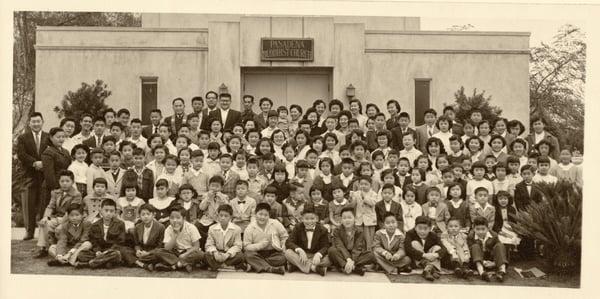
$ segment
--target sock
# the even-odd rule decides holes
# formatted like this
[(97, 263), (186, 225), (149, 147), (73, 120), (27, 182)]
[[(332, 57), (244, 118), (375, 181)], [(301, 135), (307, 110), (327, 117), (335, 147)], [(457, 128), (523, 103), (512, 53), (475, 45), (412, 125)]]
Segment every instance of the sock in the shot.
[(477, 262), (476, 264), (477, 270), (480, 275), (483, 274), (484, 270), (483, 264), (481, 262)]
[(144, 263), (143, 263), (140, 261), (136, 261), (135, 264), (138, 265), (138, 266), (143, 268), (144, 267)]
[(501, 266), (500, 264), (499, 271), (502, 272), (506, 272), (506, 264), (502, 264)]
[(316, 272), (316, 266), (315, 265), (311, 265), (310, 267), (310, 271)]

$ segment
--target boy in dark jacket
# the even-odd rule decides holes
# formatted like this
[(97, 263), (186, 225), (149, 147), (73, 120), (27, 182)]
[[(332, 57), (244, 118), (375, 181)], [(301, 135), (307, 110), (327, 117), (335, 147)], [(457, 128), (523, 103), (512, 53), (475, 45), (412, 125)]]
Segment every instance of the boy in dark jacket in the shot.
[(375, 258), (373, 253), (366, 248), (366, 241), (362, 232), (355, 226), (355, 210), (351, 207), (346, 207), (341, 211), (342, 221), (342, 226), (333, 231), (333, 245), (329, 247), (328, 254), (334, 265), (336, 265), (340, 270), (346, 274), (354, 273), (363, 276), (365, 272), (364, 266), (375, 263)]
[(91, 223), (83, 220), (83, 209), (80, 203), (71, 203), (67, 208), (65, 217), (67, 217), (67, 221), (62, 224), (57, 228), (56, 235), (58, 240), (57, 244), (51, 245), (48, 251), (50, 256), (54, 259), (47, 262), (48, 266), (58, 266), (70, 264), (75, 265), (78, 256), (80, 252), (91, 248), (91, 244), (88, 240)]
[(469, 234), (468, 241), (471, 254), (472, 260), (476, 267), (478, 272), (483, 280), (489, 282), (493, 277), (491, 273), (485, 270), (486, 266), (493, 266), (497, 269), (496, 274), (496, 279), (502, 283), (506, 274), (506, 267), (508, 263), (506, 256), (505, 246), (499, 241), (498, 236), (495, 232), (489, 230), (487, 220), (483, 217), (478, 217), (473, 220), (473, 231)]
[(431, 226), (430, 219), (426, 216), (418, 216), (415, 221), (415, 228), (407, 232), (404, 244), (406, 253), (414, 262), (416, 266), (424, 269), (422, 274), (425, 279), (432, 281), (440, 277), (439, 272), (441, 269), (441, 260), (446, 258), (447, 253), (440, 239), (437, 234), (431, 231), (432, 227)]
[(319, 224), (317, 215), (312, 207), (306, 207), (302, 213), (302, 222), (297, 224), (293, 229), (289, 237), (286, 242), (286, 247), (285, 256), (290, 265), (289, 272), (291, 272), (297, 268), (306, 274), (313, 272), (320, 274), (321, 276), (325, 276), (328, 267), (331, 263), (327, 255), (329, 247), (329, 241), (327, 229), (323, 225)]

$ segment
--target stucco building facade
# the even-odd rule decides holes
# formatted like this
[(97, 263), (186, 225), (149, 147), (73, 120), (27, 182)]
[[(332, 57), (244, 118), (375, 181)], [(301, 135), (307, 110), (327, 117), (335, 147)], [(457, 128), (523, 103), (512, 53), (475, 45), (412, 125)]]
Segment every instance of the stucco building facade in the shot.
[[(142, 27), (132, 28), (83, 27), (39, 27), (37, 31), (36, 52), (36, 110), (45, 114), (49, 127), (58, 124), (59, 120), (52, 110), (68, 91), (75, 91), (82, 82), (104, 81), (112, 92), (106, 103), (115, 108), (128, 108), (133, 116), (147, 118), (147, 111), (155, 107), (163, 110), (164, 115), (171, 114), (171, 99), (181, 97), (188, 101), (187, 109), (191, 111), (189, 100), (210, 90), (226, 90), (233, 95), (233, 107), (239, 108), (242, 94), (251, 94), (258, 98), (265, 96), (272, 98), (278, 106), (299, 103), (306, 107), (319, 97), (327, 101), (336, 98), (346, 103), (352, 93), (364, 103), (373, 102), (385, 111), (385, 102), (393, 98), (400, 102), (403, 110), (420, 119), (422, 110), (428, 106), (440, 111), (446, 103), (453, 103), (453, 93), (463, 85), (467, 91), (477, 88), (492, 96), (493, 103), (503, 108), (503, 115), (510, 119), (517, 118), (528, 124), (529, 112), (528, 64), (529, 32), (481, 32), (421, 31), (419, 18), (409, 17), (279, 16), (177, 14), (142, 14)], [(307, 61), (272, 61), (261, 58), (261, 42), (263, 38), (312, 39), (312, 59)]]

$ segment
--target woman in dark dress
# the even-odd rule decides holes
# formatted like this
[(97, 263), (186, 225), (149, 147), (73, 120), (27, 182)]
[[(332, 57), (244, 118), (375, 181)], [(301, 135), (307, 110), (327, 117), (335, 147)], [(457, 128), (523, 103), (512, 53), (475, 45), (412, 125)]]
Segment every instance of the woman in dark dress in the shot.
[(44, 208), (48, 204), (50, 197), (50, 193), (51, 191), (59, 188), (59, 173), (64, 170), (67, 170), (68, 166), (71, 164), (72, 160), (70, 153), (65, 149), (62, 146), (66, 138), (64, 131), (60, 128), (56, 127), (49, 130), (50, 142), (49, 146), (45, 149), (41, 155), (41, 158), (43, 166), (45, 189)]

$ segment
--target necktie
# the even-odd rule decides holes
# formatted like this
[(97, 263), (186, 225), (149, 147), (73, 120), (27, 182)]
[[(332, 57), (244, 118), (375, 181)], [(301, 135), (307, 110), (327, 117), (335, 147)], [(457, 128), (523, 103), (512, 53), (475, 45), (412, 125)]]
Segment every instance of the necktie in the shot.
[(313, 228), (307, 228), (306, 231), (309, 232), (314, 232), (315, 229)]
[(155, 126), (154, 129), (154, 134), (157, 134), (158, 132), (158, 127)]
[(431, 137), (432, 137), (433, 133), (431, 129), (428, 129), (428, 136)]
[(39, 131), (38, 133), (34, 133), (34, 137), (36, 146), (36, 151), (38, 155), (40, 150), (40, 146)]

